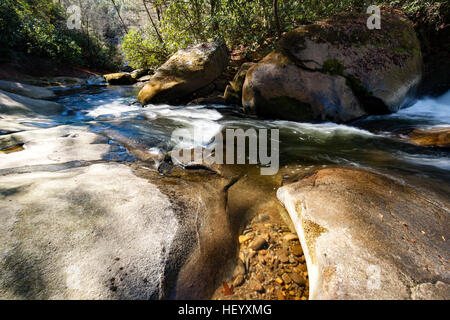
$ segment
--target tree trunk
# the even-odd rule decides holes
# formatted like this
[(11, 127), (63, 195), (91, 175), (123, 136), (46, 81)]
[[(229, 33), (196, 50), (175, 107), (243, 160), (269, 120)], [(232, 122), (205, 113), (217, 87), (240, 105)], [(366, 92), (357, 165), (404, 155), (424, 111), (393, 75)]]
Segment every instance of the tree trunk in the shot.
[(277, 0), (273, 0), (273, 8), (275, 24), (278, 38), (281, 38), (282, 34), (279, 21), (278, 12), (278, 5)]
[(119, 9), (116, 5), (114, 1), (115, 0), (111, 0), (112, 4), (115, 9), (122, 24), (123, 28), (126, 34), (127, 32), (128, 34), (128, 29), (122, 18), (120, 14), (120, 10)]
[(213, 31), (216, 32), (218, 31), (219, 27), (216, 15), (217, 13), (217, 0), (210, 0), (211, 11), (210, 13), (213, 20)]
[(157, 26), (156, 25), (154, 21), (148, 8), (145, 0), (142, 0), (144, 6), (149, 18), (154, 29), (157, 35), (158, 39), (161, 44), (165, 43), (164, 42), (160, 33)]

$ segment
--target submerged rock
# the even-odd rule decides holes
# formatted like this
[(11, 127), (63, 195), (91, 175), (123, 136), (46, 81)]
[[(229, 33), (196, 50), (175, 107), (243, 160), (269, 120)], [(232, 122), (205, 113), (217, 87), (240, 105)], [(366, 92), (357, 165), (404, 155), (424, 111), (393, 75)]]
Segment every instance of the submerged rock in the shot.
[(133, 84), (137, 81), (135, 77), (134, 77), (129, 73), (122, 72), (118, 73), (115, 73), (103, 75), (108, 84), (117, 85), (122, 85)]
[(53, 92), (47, 89), (30, 85), (17, 82), (8, 81), (0, 80), (0, 90), (2, 90), (35, 99), (49, 99), (57, 97)]
[(422, 146), (429, 147), (450, 147), (450, 127), (436, 127), (434, 128), (419, 128), (415, 129), (408, 134), (409, 140), (415, 144)]
[(278, 190), (278, 198), (286, 207), (293, 221), (299, 235), (308, 266), (311, 299), (450, 299), (449, 247), (448, 242), (450, 226), (450, 202), (447, 192), (427, 185), (406, 185), (381, 175), (363, 171), (336, 168), (319, 170), (296, 183), (285, 186)]
[(176, 53), (164, 64), (158, 69), (151, 79), (139, 93), (138, 100), (143, 104), (166, 102), (187, 96), (192, 93), (207, 86), (220, 76), (226, 68), (229, 58), (228, 51), (225, 45), (215, 42), (209, 42), (193, 46), (180, 50)]
[(352, 120), (364, 115), (389, 113), (397, 111), (411, 92), (416, 88), (422, 78), (422, 57), (419, 43), (411, 22), (399, 12), (383, 9), (382, 14), (383, 26), (381, 30), (369, 30), (366, 25), (367, 15), (359, 14), (343, 14), (309, 25), (304, 26), (287, 33), (280, 41), (278, 50), (272, 53), (248, 71), (243, 90), (243, 105), (246, 111), (266, 117), (293, 120), (329, 120), (340, 122)]

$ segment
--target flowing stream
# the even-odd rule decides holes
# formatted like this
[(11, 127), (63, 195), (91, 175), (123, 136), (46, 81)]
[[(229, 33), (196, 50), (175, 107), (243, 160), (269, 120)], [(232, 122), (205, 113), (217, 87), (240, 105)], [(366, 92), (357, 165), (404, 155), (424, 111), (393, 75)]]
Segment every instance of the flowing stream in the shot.
[[(448, 185), (450, 178), (450, 154), (448, 148), (430, 148), (414, 145), (401, 133), (410, 128), (422, 128), (450, 126), (450, 91), (437, 98), (423, 98), (410, 107), (391, 115), (381, 116), (372, 116), (347, 124), (321, 123), (303, 123), (273, 120), (263, 120), (243, 115), (229, 107), (220, 105), (188, 106), (150, 105), (144, 108), (135, 102), (139, 88), (128, 86), (106, 86), (93, 84), (84, 87), (54, 90), (59, 94), (57, 101), (67, 107), (67, 111), (50, 123), (35, 124), (42, 126), (52, 126), (56, 124), (88, 125), (92, 131), (99, 133), (113, 133), (127, 138), (151, 153), (164, 153), (173, 148), (174, 142), (171, 138), (173, 130), (184, 128), (193, 128), (202, 131), (202, 136), (197, 141), (193, 141), (191, 146), (206, 145), (215, 134), (225, 128), (263, 128), (280, 130), (280, 166), (287, 166), (303, 170), (320, 165), (347, 165), (382, 171), (394, 170), (403, 174), (410, 174), (441, 181)], [(107, 155), (109, 160), (122, 161), (135, 161), (134, 157), (122, 147), (116, 152)]]

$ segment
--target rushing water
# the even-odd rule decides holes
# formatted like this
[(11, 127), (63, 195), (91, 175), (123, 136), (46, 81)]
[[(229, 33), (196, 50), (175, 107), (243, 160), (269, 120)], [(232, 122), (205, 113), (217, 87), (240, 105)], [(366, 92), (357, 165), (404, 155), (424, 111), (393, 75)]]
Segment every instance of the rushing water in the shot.
[[(218, 105), (200, 106), (188, 106), (150, 105), (144, 108), (136, 103), (138, 88), (127, 86), (108, 86), (91, 85), (86, 87), (67, 90), (57, 90), (59, 102), (67, 107), (67, 111), (55, 121), (80, 125), (87, 125), (95, 132), (115, 132), (128, 138), (152, 152), (166, 152), (174, 146), (171, 137), (173, 130), (181, 128), (198, 128), (204, 135), (197, 141), (193, 141), (193, 145), (206, 145), (212, 136), (225, 128), (257, 128), (280, 129), (280, 157), (281, 165), (292, 165), (305, 168), (314, 165), (326, 165), (343, 164), (379, 170), (394, 170), (430, 178), (442, 180), (447, 184), (450, 180), (450, 154), (448, 148), (429, 148), (413, 145), (401, 134), (402, 130), (418, 127), (450, 126), (450, 91), (438, 98), (425, 98), (418, 101), (412, 106), (393, 115), (368, 117), (346, 125), (330, 123), (301, 123), (286, 121), (262, 120), (245, 116), (227, 107)], [(132, 161), (133, 157), (128, 155), (119, 160)]]

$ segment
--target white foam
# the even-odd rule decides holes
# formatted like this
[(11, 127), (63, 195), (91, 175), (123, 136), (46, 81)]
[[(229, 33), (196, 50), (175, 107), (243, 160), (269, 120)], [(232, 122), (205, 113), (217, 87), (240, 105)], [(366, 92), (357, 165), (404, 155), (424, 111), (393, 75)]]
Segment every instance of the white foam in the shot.
[(271, 126), (275, 127), (279, 127), (281, 129), (292, 129), (296, 134), (305, 135), (310, 135), (325, 138), (337, 135), (357, 135), (361, 136), (372, 137), (376, 136), (376, 135), (368, 131), (354, 127), (349, 126), (341, 124), (331, 123), (321, 123), (317, 124), (309, 123), (300, 123), (288, 121), (274, 121)]
[(425, 120), (437, 125), (442, 124), (450, 124), (450, 91), (445, 94), (437, 98), (432, 98), (428, 97), (417, 101), (414, 105), (408, 108), (400, 110), (395, 114), (391, 115), (391, 117), (398, 118), (402, 118), (418, 120)]

